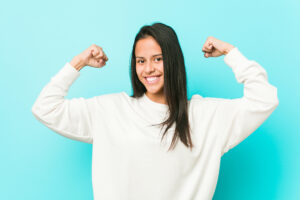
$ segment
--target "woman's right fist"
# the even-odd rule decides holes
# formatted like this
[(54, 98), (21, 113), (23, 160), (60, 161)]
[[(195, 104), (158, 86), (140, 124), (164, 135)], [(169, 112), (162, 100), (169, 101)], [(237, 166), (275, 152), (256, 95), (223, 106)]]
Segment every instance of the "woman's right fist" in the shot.
[(108, 60), (107, 56), (106, 55), (101, 47), (94, 44), (88, 48), (78, 55), (74, 57), (70, 63), (75, 69), (79, 71), (81, 69), (85, 66), (89, 66), (97, 68), (100, 68), (104, 66)]

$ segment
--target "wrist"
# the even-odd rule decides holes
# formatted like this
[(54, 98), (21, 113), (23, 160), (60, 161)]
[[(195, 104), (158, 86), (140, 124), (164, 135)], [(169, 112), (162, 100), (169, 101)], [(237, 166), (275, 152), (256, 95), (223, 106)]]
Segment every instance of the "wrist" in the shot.
[(226, 55), (235, 47), (233, 45), (229, 45), (226, 49), (225, 47), (224, 54), (225, 55)]
[(82, 60), (75, 56), (70, 62), (71, 65), (78, 71), (79, 71), (85, 66), (82, 61)]

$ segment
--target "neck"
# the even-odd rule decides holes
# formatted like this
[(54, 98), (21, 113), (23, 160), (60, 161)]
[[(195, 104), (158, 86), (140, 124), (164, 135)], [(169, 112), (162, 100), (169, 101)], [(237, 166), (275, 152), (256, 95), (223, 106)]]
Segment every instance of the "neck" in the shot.
[(157, 103), (164, 104), (166, 104), (167, 106), (166, 100), (164, 94), (152, 94), (147, 92), (144, 94), (146, 94), (148, 98)]

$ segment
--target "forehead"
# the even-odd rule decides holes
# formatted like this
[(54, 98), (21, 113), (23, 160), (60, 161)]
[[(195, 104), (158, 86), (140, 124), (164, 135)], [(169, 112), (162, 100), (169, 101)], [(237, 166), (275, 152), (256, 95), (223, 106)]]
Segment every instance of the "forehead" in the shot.
[(153, 55), (161, 54), (162, 52), (160, 47), (156, 40), (151, 36), (147, 36), (149, 37), (138, 40), (137, 44), (136, 42), (135, 53), (136, 57), (152, 56)]

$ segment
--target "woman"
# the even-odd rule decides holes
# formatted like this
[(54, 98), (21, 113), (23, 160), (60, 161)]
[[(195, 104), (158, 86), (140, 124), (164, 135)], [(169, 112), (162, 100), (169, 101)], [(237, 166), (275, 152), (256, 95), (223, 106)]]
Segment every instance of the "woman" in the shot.
[(245, 139), (265, 121), (278, 105), (277, 88), (270, 84), (267, 79), (267, 73), (256, 61), (248, 60), (235, 46), (212, 37), (208, 37), (202, 49), (206, 58), (225, 55), (224, 61), (233, 71), (238, 82), (244, 84), (244, 97), (235, 99), (228, 99), (203, 97), (195, 93), (190, 100), (187, 99), (186, 76), (183, 56), (176, 33), (171, 27), (161, 23), (155, 23), (149, 26), (143, 26), (136, 36), (133, 46), (131, 61), (131, 78), (133, 90), (133, 95), (129, 96), (124, 92), (97, 96), (87, 99), (82, 98), (64, 99), (70, 86), (78, 77), (82, 68), (86, 66), (100, 68), (106, 65), (108, 58), (100, 46), (93, 45), (75, 57), (60, 70), (43, 89), (32, 108), (34, 116), (48, 127), (58, 133), (69, 138), (93, 144), (92, 182), (95, 199), (126, 200), (184, 200), (212, 199), (217, 182), (222, 155)]

